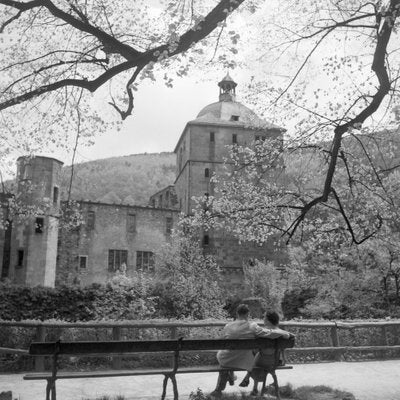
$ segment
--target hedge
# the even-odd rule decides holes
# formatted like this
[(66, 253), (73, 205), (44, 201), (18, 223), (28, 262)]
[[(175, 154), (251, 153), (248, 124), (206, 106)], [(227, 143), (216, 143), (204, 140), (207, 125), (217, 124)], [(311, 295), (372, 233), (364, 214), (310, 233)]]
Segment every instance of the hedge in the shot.
[(94, 284), (85, 288), (65, 286), (55, 288), (39, 287), (29, 287), (0, 284), (0, 319), (17, 321), (24, 320), (49, 320), (54, 319), (72, 322), (79, 321), (88, 321), (108, 319), (118, 320), (125, 319), (140, 319), (144, 317), (151, 317), (154, 312), (152, 299), (142, 299), (135, 289), (130, 287), (113, 287), (109, 285)]

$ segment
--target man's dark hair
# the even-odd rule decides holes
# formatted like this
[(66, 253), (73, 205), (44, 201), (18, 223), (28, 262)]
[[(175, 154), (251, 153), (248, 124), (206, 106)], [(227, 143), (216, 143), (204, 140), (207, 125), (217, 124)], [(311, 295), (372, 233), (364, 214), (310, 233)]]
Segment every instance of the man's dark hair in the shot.
[(245, 316), (249, 314), (249, 307), (245, 304), (239, 304), (236, 310), (238, 316)]
[(267, 311), (265, 314), (265, 319), (271, 323), (272, 324), (276, 326), (278, 326), (280, 318), (279, 317), (278, 313), (277, 313), (274, 311)]

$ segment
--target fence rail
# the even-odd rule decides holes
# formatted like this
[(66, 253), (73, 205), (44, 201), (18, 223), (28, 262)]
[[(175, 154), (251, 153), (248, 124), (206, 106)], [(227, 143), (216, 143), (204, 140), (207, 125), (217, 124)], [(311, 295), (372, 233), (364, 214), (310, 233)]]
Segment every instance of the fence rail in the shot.
[[(316, 346), (312, 343), (304, 347), (297, 347), (288, 350), (289, 353), (322, 352), (333, 352), (335, 359), (339, 359), (346, 351), (368, 351), (391, 350), (400, 350), (400, 320), (384, 320), (380, 321), (285, 321), (280, 324), (282, 328), (289, 330), (312, 330), (324, 328), (329, 331), (326, 338), (331, 344), (326, 346)], [(0, 327), (30, 328), (35, 329), (35, 341), (45, 342), (48, 331), (55, 328), (63, 329), (80, 328), (110, 329), (110, 340), (122, 340), (124, 329), (134, 329), (139, 331), (145, 329), (168, 330), (168, 338), (177, 338), (179, 334), (179, 329), (202, 328), (222, 328), (227, 321), (215, 320), (189, 321), (168, 321), (164, 320), (134, 321), (80, 322), (24, 321), (0, 321)], [(368, 345), (346, 346), (342, 345), (339, 332), (349, 330), (354, 332), (358, 329), (378, 329), (377, 339), (380, 345)], [(21, 354), (28, 354), (26, 349), (0, 348), (0, 353)], [(41, 372), (44, 368), (44, 358), (38, 356), (35, 360), (35, 370)], [(113, 368), (121, 368), (121, 358), (116, 356), (113, 360)], [(396, 342), (389, 344), (388, 338), (390, 332)], [(256, 321), (262, 326), (263, 321)]]

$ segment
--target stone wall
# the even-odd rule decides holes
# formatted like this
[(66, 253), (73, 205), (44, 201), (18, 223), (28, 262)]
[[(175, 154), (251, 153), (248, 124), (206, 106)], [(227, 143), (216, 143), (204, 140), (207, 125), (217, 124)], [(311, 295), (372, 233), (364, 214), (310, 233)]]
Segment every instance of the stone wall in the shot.
[[(172, 226), (176, 226), (179, 214), (178, 210), (88, 202), (80, 202), (81, 212), (85, 223), (78, 228), (70, 230), (63, 228), (60, 233), (57, 267), (57, 284), (76, 284), (87, 285), (93, 283), (104, 283), (115, 275), (115, 271), (109, 271), (109, 250), (122, 251), (127, 251), (126, 274), (131, 275), (137, 266), (137, 252), (156, 252), (163, 244), (168, 242), (170, 234), (167, 230), (167, 218), (172, 219)], [(86, 265), (83, 269), (83, 262), (82, 257), (86, 257)], [(169, 228), (171, 228), (171, 220), (169, 220)]]

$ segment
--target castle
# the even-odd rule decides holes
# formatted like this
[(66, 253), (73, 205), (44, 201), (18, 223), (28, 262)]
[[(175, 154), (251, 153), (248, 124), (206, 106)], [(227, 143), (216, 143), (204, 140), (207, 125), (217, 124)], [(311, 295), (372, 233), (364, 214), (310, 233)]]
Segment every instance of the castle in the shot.
[[(78, 201), (79, 212), (84, 221), (75, 229), (64, 231), (60, 217), (60, 173), (63, 163), (53, 158), (41, 157), (20, 157), (17, 162), (17, 200), (37, 213), (26, 217), (16, 217), (11, 220), (9, 196), (0, 193), (1, 209), (4, 228), (0, 230), (0, 256), (1, 278), (7, 278), (17, 284), (51, 286), (63, 284), (79, 284), (104, 283), (119, 271), (124, 270), (128, 276), (135, 270), (151, 271), (154, 264), (154, 254), (159, 247), (170, 240), (172, 230), (176, 226), (180, 213), (190, 214), (194, 207), (193, 198), (215, 193), (210, 177), (221, 169), (228, 154), (228, 145), (251, 145), (254, 141), (269, 138), (280, 138), (285, 130), (259, 118), (254, 112), (236, 100), (236, 82), (227, 74), (219, 83), (219, 101), (206, 106), (199, 113), (196, 118), (187, 123), (175, 147), (176, 161), (176, 179), (174, 185), (170, 185), (152, 196), (147, 207), (86, 201)], [(230, 235), (217, 231), (203, 233), (199, 239), (206, 252), (214, 254), (228, 282), (240, 283), (243, 263), (255, 258), (273, 260), (279, 264), (284, 256), (270, 243), (260, 246), (249, 243), (240, 244)]]

